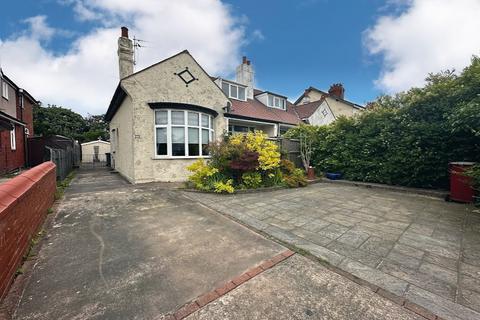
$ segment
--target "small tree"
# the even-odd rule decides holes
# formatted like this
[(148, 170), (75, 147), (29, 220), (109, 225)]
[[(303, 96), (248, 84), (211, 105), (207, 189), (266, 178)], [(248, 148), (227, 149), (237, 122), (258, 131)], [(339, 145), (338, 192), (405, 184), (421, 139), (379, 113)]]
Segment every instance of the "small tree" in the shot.
[(309, 125), (305, 124), (301, 124), (301, 125), (291, 129), (284, 135), (287, 138), (293, 138), (299, 140), (300, 148), (300, 156), (306, 172), (308, 169), (311, 165), (311, 163), (313, 152), (314, 141), (316, 141), (318, 134), (319, 127)]
[(303, 165), (307, 172), (310, 167), (312, 151), (312, 137), (304, 131), (300, 133), (299, 137), (300, 147), (300, 152)]

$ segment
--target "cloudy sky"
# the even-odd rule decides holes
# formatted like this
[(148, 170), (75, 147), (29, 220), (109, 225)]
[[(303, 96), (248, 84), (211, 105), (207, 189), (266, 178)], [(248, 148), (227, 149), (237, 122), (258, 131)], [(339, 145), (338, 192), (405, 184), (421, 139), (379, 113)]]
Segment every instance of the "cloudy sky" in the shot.
[(366, 103), (382, 93), (395, 93), (421, 84), (428, 73), (448, 69), (460, 70), (468, 64), (472, 55), (480, 55), (480, 18), (480, 0), (276, 0), (255, 1), (245, 0), (134, 0), (25, 0), (3, 2), (0, 24), (0, 63), (4, 72), (43, 103), (61, 105), (83, 114), (100, 114), (105, 112), (118, 80), (118, 68), (116, 52), (120, 26), (125, 25), (130, 28), (130, 34), (145, 41), (138, 51), (136, 71), (187, 48), (210, 74), (231, 77), (242, 55), (247, 55), (255, 65), (257, 87), (287, 95), (293, 100), (311, 85), (325, 90), (333, 83), (340, 82), (345, 85), (347, 98), (358, 103)]

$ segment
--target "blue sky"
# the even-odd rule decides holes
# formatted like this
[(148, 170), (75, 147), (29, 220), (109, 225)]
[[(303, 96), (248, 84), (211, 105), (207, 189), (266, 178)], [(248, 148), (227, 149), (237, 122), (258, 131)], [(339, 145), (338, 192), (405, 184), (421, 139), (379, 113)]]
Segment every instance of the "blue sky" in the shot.
[[(0, 56), (3, 70), (45, 103), (64, 105), (84, 114), (104, 112), (117, 82), (116, 43), (119, 27), (124, 24), (131, 28), (131, 34), (150, 42), (140, 51), (137, 69), (153, 63), (183, 49), (188, 49), (211, 74), (231, 77), (242, 55), (247, 55), (254, 65), (258, 87), (286, 95), (294, 100), (310, 85), (326, 90), (331, 83), (343, 82), (348, 100), (363, 104), (383, 93), (392, 93), (423, 84), (423, 80), (428, 72), (454, 67), (460, 69), (466, 65), (472, 54), (479, 54), (480, 43), (473, 34), (459, 35), (442, 29), (441, 24), (460, 23), (468, 30), (480, 28), (474, 13), (480, 6), (480, 0), (457, 0), (464, 4), (453, 6), (449, 0), (355, 0), (249, 1), (189, 0), (170, 2), (163, 0), (26, 0), (5, 2), (2, 6), (3, 15), (0, 21)], [(456, 50), (448, 51), (445, 41), (455, 44)], [(450, 14), (453, 10), (460, 10), (453, 19)], [(27, 76), (25, 69), (31, 70)]]

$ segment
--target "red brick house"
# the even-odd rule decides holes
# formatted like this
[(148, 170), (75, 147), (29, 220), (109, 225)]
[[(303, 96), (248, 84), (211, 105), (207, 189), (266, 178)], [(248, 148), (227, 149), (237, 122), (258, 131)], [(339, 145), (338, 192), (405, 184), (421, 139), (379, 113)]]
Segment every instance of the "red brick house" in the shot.
[(39, 104), (27, 91), (19, 87), (0, 70), (0, 175), (20, 168), (25, 167), (27, 154), (27, 137), (33, 135), (33, 107)]

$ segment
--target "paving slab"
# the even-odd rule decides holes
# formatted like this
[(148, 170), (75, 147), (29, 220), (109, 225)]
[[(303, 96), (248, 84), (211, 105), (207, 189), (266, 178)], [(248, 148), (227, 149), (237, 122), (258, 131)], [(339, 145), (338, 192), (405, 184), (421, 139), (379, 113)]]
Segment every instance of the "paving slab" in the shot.
[[(330, 264), (337, 266), (354, 275), (397, 294), (418, 298), (407, 290), (410, 286), (430, 293), (418, 301), (423, 307), (428, 308), (436, 305), (435, 299), (444, 299), (463, 312), (458, 312), (456, 317), (471, 319), (463, 316), (472, 312), (480, 312), (480, 289), (475, 289), (471, 286), (480, 274), (480, 210), (468, 205), (446, 202), (441, 199), (422, 194), (411, 194), (379, 189), (368, 189), (354, 186), (318, 183), (304, 188), (272, 191), (268, 193), (241, 195), (226, 197), (210, 194), (200, 197), (194, 196), (196, 201), (209, 203), (210, 207), (226, 215), (231, 215), (231, 207), (254, 219), (245, 203), (251, 207), (261, 201), (263, 210), (270, 208), (271, 215), (264, 222), (283, 221), (262, 230), (274, 237), (301, 248)], [(309, 218), (309, 222), (304, 225), (300, 222)], [(309, 242), (302, 244), (299, 237)]]
[(348, 319), (379, 319), (402, 320), (417, 320), (424, 319), (412, 312), (376, 294), (366, 287), (361, 286), (299, 255), (295, 255), (230, 292), (187, 317), (188, 320), (252, 319), (274, 319), (278, 320), (303, 319), (343, 320)]
[[(60, 205), (53, 229), (49, 231), (47, 242), (40, 252), (36, 266), (15, 315), (16, 319), (154, 319), (181, 306), (187, 302), (283, 251), (283, 247), (216, 213), (204, 206), (193, 202), (177, 191), (168, 189), (165, 185), (134, 186), (126, 184), (118, 176), (105, 172), (86, 172), (82, 171), (72, 183)], [(102, 174), (108, 182), (107, 186), (102, 185)]]

